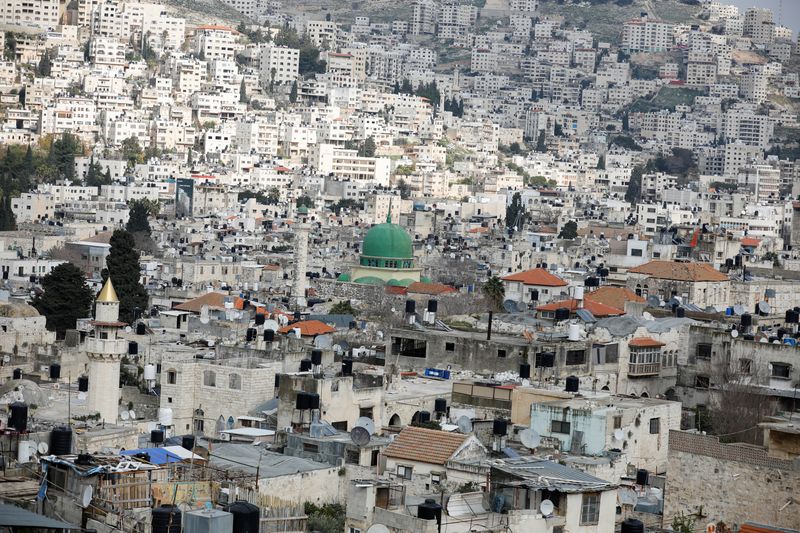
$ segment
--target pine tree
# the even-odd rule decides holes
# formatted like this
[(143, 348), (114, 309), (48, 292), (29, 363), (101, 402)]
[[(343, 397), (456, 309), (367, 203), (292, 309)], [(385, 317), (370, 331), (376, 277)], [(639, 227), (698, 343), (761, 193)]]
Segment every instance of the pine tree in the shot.
[(0, 231), (12, 231), (17, 229), (16, 220), (15, 216), (11, 207), (11, 199), (10, 194), (6, 194), (0, 202)]
[(52, 64), (49, 53), (46, 49), (42, 54), (42, 57), (37, 67), (37, 75), (40, 77), (50, 77), (52, 68)]
[(54, 268), (51, 272), (42, 278), (41, 282), (44, 292), (34, 298), (32, 304), (46, 319), (46, 325), (47, 329), (61, 333), (68, 329), (74, 329), (78, 318), (90, 317), (93, 292), (86, 284), (84, 274), (79, 268), (70, 263), (62, 263)]
[(536, 150), (538, 152), (543, 153), (547, 152), (547, 147), (545, 137), (545, 133), (543, 129), (539, 134), (537, 141)]
[(298, 95), (298, 90), (297, 81), (295, 80), (292, 85), (289, 96), (289, 99), (291, 103), (295, 103), (297, 101)]
[(369, 136), (365, 141), (359, 149), (358, 156), (363, 157), (374, 157), (376, 150), (376, 144), (373, 137)]
[(146, 204), (144, 200), (133, 200), (129, 202), (129, 218), (126, 226), (126, 230), (131, 233), (141, 232), (150, 235), (151, 233), (151, 229), (148, 218), (149, 212), (148, 206)]
[(247, 94), (245, 80), (243, 76), (240, 86), (240, 103), (248, 103), (249, 100)]
[(146, 289), (139, 283), (140, 275), (139, 255), (135, 247), (134, 238), (132, 234), (125, 230), (118, 229), (114, 231), (110, 241), (111, 248), (106, 260), (107, 268), (103, 272), (103, 279), (111, 278), (120, 302), (120, 320), (130, 323), (134, 321), (136, 307), (141, 312), (147, 308), (148, 296)]

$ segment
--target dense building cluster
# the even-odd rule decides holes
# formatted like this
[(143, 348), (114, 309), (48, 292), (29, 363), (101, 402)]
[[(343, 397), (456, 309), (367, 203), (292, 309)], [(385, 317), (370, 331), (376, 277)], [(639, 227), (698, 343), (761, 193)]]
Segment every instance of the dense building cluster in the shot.
[(137, 532), (419, 532), (639, 533), (644, 532), (773, 533), (800, 531), (800, 79), (800, 49), (789, 17), (762, 7), (743, 9), (719, 0), (428, 0), (339, 3), (266, 0), (131, 1), (121, 0), (5, 0), (0, 3), (0, 451), (0, 527)]

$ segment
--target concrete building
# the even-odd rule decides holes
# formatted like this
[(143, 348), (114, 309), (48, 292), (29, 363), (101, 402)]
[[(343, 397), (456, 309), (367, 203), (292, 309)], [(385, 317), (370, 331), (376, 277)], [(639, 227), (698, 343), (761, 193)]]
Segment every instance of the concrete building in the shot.
[(501, 278), (505, 289), (505, 298), (532, 304), (543, 304), (562, 297), (567, 293), (569, 283), (542, 267), (530, 270), (516, 273)]
[(752, 40), (755, 44), (767, 44), (773, 42), (775, 34), (775, 26), (773, 18), (773, 11), (770, 9), (753, 7), (746, 10), (744, 15), (743, 28), (744, 35)]
[(674, 38), (674, 26), (669, 23), (654, 19), (650, 19), (646, 14), (639, 19), (629, 20), (623, 25), (622, 44), (623, 49), (630, 52), (660, 52), (669, 50), (672, 47)]
[(727, 275), (723, 274), (707, 264), (674, 262), (670, 261), (655, 260), (640, 266), (629, 269), (628, 274), (627, 287), (644, 295), (656, 295), (666, 301), (674, 295), (682, 298), (684, 302), (692, 303), (701, 307), (714, 306), (723, 306), (728, 304), (730, 292), (730, 280)]
[(268, 87), (273, 81), (278, 84), (294, 82), (298, 78), (299, 72), (299, 50), (282, 46), (278, 46), (271, 43), (260, 46), (260, 79), (263, 86)]
[(5, 25), (38, 28), (44, 30), (54, 30), (60, 24), (60, 20), (62, 13), (62, 2), (59, 0), (4, 0), (0, 5), (0, 23)]

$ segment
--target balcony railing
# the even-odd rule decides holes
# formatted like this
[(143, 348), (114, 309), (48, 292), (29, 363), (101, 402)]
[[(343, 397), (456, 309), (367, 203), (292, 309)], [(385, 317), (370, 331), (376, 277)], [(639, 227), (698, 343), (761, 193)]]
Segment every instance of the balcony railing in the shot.
[(657, 363), (629, 363), (629, 367), (628, 374), (629, 377), (636, 377), (658, 375), (661, 367), (660, 363), (656, 362)]

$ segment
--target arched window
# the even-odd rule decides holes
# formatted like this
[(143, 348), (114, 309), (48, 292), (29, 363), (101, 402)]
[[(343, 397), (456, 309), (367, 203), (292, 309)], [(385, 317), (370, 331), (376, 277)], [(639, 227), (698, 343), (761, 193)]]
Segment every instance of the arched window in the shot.
[(233, 373), (229, 375), (229, 388), (232, 389), (241, 389), (241, 377), (239, 374)]
[(393, 414), (389, 421), (389, 426), (400, 426), (401, 424), (400, 418), (398, 414), (394, 413), (396, 414)]
[(203, 374), (203, 383), (205, 386), (214, 387), (216, 386), (216, 375), (214, 371), (210, 370), (206, 370)]

